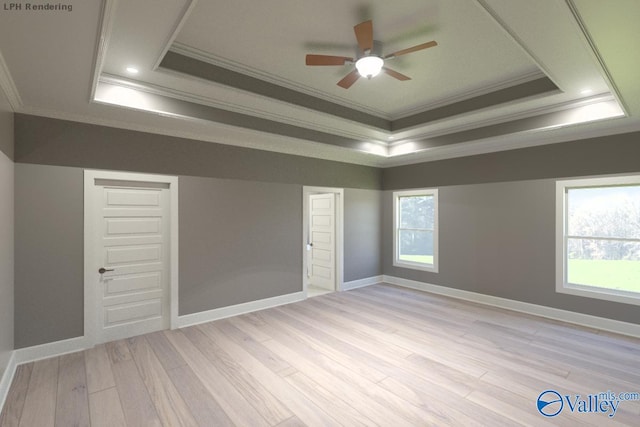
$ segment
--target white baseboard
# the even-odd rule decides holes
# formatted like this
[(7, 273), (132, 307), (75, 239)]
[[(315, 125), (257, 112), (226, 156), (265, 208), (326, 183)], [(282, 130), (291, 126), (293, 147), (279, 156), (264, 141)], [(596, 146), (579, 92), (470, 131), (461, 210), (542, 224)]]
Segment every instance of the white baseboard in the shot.
[(347, 282), (343, 282), (341, 291), (346, 291), (363, 287), (383, 282), (383, 276), (382, 275), (378, 276), (374, 276)]
[(12, 382), (14, 377), (17, 365), (15, 357), (15, 351), (12, 351), (10, 356), (6, 367), (0, 379), (0, 413), (4, 407), (5, 402)]
[(264, 299), (211, 310), (182, 316), (178, 316), (177, 327), (180, 328), (199, 324), (248, 313), (287, 304), (304, 300), (305, 298), (303, 291)]
[(85, 350), (88, 346), (88, 340), (84, 337), (78, 337), (70, 339), (23, 348), (17, 349), (13, 351), (10, 357), (8, 365), (0, 379), (0, 412), (4, 406), (5, 401), (16, 371), (17, 366), (23, 364), (75, 352)]
[(63, 355), (66, 354), (84, 350), (92, 346), (84, 336), (39, 345), (17, 349), (14, 351), (17, 365)]
[(390, 284), (423, 291), (468, 301), (538, 316), (602, 330), (640, 338), (640, 325), (559, 309), (488, 295), (452, 288), (385, 275), (383, 281)]

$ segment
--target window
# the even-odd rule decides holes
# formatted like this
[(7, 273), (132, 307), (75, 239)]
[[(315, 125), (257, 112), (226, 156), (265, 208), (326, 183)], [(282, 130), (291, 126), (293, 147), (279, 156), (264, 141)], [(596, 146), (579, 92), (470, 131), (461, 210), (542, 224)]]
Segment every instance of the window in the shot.
[(438, 272), (438, 189), (433, 189), (418, 190), (394, 192), (394, 266)]
[(556, 288), (558, 292), (573, 294), (640, 305), (640, 176), (628, 176), (559, 181), (556, 185), (557, 195), (556, 208), (557, 268)]

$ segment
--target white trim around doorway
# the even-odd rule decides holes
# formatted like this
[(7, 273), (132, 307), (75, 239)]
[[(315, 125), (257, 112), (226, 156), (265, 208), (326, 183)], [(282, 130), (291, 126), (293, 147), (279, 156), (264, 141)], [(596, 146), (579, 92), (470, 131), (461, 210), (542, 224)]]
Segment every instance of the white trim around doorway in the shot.
[(321, 194), (332, 193), (336, 195), (335, 211), (336, 225), (336, 276), (335, 291), (343, 291), (344, 275), (344, 259), (343, 255), (344, 239), (344, 188), (323, 187), (303, 186), (303, 239), (302, 244), (303, 258), (302, 281), (304, 298), (307, 297), (308, 278), (307, 275), (307, 249), (309, 225), (309, 196), (313, 194)]
[(161, 175), (111, 171), (93, 170), (84, 170), (84, 308), (84, 333), (85, 347), (89, 348), (96, 344), (97, 334), (94, 308), (96, 299), (95, 289), (92, 285), (94, 271), (89, 268), (93, 254), (90, 253), (94, 234), (94, 225), (91, 216), (93, 212), (93, 190), (96, 179), (101, 180), (160, 183), (169, 185), (170, 193), (170, 258), (169, 262), (170, 272), (169, 295), (170, 303), (169, 313), (170, 329), (178, 327), (179, 239), (178, 226), (179, 222), (178, 185), (178, 177)]

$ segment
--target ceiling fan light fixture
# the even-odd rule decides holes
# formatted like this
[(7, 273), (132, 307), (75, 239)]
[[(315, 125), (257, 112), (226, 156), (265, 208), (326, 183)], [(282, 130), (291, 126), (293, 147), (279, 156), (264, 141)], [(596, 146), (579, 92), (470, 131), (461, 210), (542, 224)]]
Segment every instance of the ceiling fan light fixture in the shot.
[(369, 55), (361, 58), (356, 61), (355, 65), (360, 75), (369, 79), (379, 74), (384, 64), (384, 60), (380, 57), (373, 55)]

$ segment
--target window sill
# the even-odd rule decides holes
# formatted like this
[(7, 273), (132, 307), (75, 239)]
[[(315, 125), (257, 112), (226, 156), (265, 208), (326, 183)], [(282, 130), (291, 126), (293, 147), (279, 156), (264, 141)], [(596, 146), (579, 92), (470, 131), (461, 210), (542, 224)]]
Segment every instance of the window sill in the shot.
[(437, 264), (425, 264), (415, 263), (404, 261), (400, 261), (396, 260), (392, 263), (394, 267), (406, 268), (411, 269), (431, 272), (434, 273), (438, 273), (438, 269)]
[(556, 292), (561, 293), (609, 301), (634, 305), (640, 305), (640, 294), (631, 292), (611, 290), (606, 289), (570, 284), (565, 284), (556, 287)]

